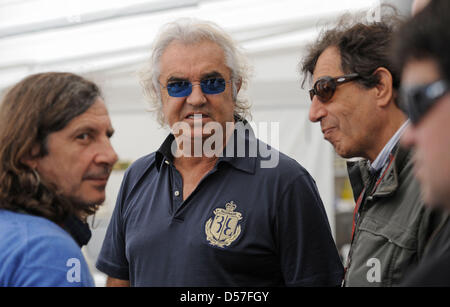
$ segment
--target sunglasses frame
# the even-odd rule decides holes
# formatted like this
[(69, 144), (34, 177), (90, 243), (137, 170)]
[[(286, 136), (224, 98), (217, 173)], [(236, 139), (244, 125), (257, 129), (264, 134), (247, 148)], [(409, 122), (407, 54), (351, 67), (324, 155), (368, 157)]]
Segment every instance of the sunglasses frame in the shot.
[[(175, 81), (169, 82), (165, 87), (164, 85), (160, 83), (161, 87), (167, 90), (167, 92), (170, 97), (179, 98), (184, 98), (189, 96), (192, 92), (192, 88), (195, 86), (200, 86), (203, 93), (208, 95), (212, 95), (219, 94), (225, 91), (226, 87), (226, 84), (232, 82), (232, 80), (231, 79), (227, 81), (222, 77), (211, 77), (202, 80), (199, 82), (191, 82), (187, 80), (179, 80), (181, 81), (189, 83), (189, 92), (187, 95), (181, 96), (172, 96), (169, 91), (168, 87), (170, 83), (176, 82), (180, 82), (179, 81)], [(225, 86), (223, 90), (219, 92), (215, 93), (205, 93), (205, 92), (202, 86), (202, 82), (209, 80), (213, 80), (215, 79), (219, 79), (224, 81), (225, 82)]]
[(400, 89), (400, 100), (399, 107), (410, 119), (413, 125), (417, 125), (420, 121), (436, 103), (450, 92), (450, 82), (443, 80), (438, 80), (431, 83), (416, 86), (406, 87), (402, 86)]
[[(342, 76), (336, 77), (327, 76), (320, 78), (315, 82), (313, 87), (309, 92), (311, 101), (313, 100), (314, 96), (317, 96), (320, 101), (323, 102), (328, 102), (334, 95), (338, 86), (348, 82), (354, 81), (354, 80), (362, 77), (357, 73), (350, 73), (352, 74), (347, 74)], [(330, 97), (329, 98), (323, 97), (320, 96), (317, 89), (317, 84), (318, 86), (319, 82), (322, 82), (325, 81), (329, 82), (329, 85), (332, 89), (332, 93)]]

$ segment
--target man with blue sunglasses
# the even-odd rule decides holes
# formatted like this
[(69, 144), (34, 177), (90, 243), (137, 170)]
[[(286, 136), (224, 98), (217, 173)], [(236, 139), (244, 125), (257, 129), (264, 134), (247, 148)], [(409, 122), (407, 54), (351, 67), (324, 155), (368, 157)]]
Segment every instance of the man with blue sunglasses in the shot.
[[(397, 63), (402, 72), (401, 106), (410, 119), (412, 123), (403, 136), (402, 141), (403, 145), (414, 148), (414, 172), (420, 183), (423, 196), (428, 206), (438, 207), (450, 213), (450, 139), (449, 135), (450, 125), (450, 30), (448, 22), (448, 17), (450, 13), (450, 2), (446, 0), (432, 0), (428, 5), (403, 27), (397, 35), (397, 42), (395, 50)], [(450, 221), (448, 217), (446, 222), (441, 225), (442, 230), (429, 247), (428, 254), (419, 265), (418, 270), (406, 278), (404, 285), (409, 286), (450, 286)]]
[[(314, 181), (305, 169), (295, 161), (258, 140), (244, 118), (249, 116), (249, 103), (238, 94), (247, 81), (246, 60), (226, 33), (211, 23), (192, 20), (180, 20), (166, 26), (154, 43), (150, 68), (142, 75), (143, 85), (151, 99), (160, 123), (171, 128), (171, 132), (157, 151), (136, 161), (126, 172), (116, 205), (96, 267), (109, 276), (107, 284), (114, 286), (339, 286), (343, 270), (331, 233), (326, 214)], [(263, 148), (269, 149), (270, 157), (277, 156), (275, 164), (264, 164), (266, 156), (260, 153)]]

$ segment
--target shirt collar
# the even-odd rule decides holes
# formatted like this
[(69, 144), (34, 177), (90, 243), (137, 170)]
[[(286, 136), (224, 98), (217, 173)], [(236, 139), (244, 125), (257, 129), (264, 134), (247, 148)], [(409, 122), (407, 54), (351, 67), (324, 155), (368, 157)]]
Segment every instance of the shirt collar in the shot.
[(169, 134), (164, 141), (160, 147), (156, 152), (155, 157), (156, 166), (158, 171), (159, 171), (162, 165), (165, 161), (167, 161), (171, 163), (173, 162), (174, 158), (171, 151), (171, 147), (173, 143), (175, 140), (175, 138), (173, 134)]
[[(216, 168), (221, 163), (227, 163), (236, 168), (237, 169), (250, 173), (254, 173), (255, 171), (257, 158), (251, 151), (251, 149), (256, 148), (256, 154), (257, 156), (259, 144), (250, 125), (246, 120), (241, 119), (237, 121), (233, 134), (230, 138), (226, 147), (223, 152), (222, 157), (219, 158), (216, 164)], [(163, 163), (170, 164), (175, 160), (171, 150), (175, 138), (173, 134), (169, 134), (158, 150), (156, 152), (155, 159), (157, 170), (160, 171)], [(238, 147), (243, 143), (245, 144), (245, 151), (241, 152)]]
[[(243, 120), (244, 121), (237, 121), (233, 134), (230, 138), (223, 152), (223, 156), (219, 158), (217, 164), (223, 162), (229, 164), (237, 169), (250, 173), (255, 173), (256, 163), (260, 144), (256, 138), (253, 130), (247, 121)], [(242, 150), (242, 144), (245, 144), (244, 150)]]
[(410, 121), (408, 119), (397, 131), (391, 138), (377, 157), (374, 161), (374, 162), (370, 164), (370, 171), (376, 173), (374, 172), (379, 172), (386, 164), (388, 161), (389, 155), (392, 151), (395, 146), (398, 142), (401, 136), (408, 125)]

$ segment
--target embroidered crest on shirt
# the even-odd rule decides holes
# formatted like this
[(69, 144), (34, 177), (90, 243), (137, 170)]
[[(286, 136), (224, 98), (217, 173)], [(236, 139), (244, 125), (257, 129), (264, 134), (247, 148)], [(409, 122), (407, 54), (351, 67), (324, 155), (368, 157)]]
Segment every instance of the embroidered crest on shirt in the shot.
[(232, 201), (225, 205), (225, 209), (221, 208), (217, 208), (212, 212), (215, 214), (214, 218), (210, 218), (205, 225), (205, 231), (208, 242), (213, 246), (215, 246), (223, 248), (228, 246), (238, 238), (241, 232), (241, 225), (239, 225), (239, 222), (242, 218), (242, 214), (239, 212), (235, 212), (236, 204)]

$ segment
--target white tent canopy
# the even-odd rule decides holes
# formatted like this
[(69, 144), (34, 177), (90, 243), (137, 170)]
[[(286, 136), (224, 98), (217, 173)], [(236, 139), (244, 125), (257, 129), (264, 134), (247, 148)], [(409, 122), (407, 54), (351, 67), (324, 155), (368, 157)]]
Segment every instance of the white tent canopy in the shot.
[(79, 1), (37, 0), (23, 1), (17, 0), (0, 4), (0, 87), (7, 86), (27, 74), (47, 70), (70, 70), (82, 73), (98, 71), (140, 63), (148, 57), (148, 50), (155, 35), (161, 25), (181, 17), (192, 17), (214, 21), (231, 33), (249, 53), (265, 52), (295, 47), (297, 49), (316, 35), (318, 24), (330, 21), (340, 14), (349, 10), (363, 10), (373, 6), (377, 1), (370, 0), (312, 1), (284, 0), (285, 1), (258, 0), (200, 1), (202, 0), (152, 1), (135, 0), (123, 1), (115, 0)]

